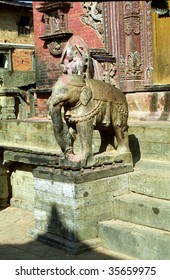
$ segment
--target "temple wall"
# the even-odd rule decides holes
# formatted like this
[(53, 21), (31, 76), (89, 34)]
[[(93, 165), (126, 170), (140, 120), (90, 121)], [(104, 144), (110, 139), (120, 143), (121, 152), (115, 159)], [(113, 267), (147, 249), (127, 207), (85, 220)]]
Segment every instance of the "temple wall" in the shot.
[[(46, 43), (39, 37), (45, 35), (45, 25), (43, 19), (43, 13), (38, 11), (36, 8), (40, 6), (40, 2), (36, 1), (33, 1), (34, 25), (34, 30), (35, 38), (34, 36), (35, 43), (36, 65), (36, 86), (39, 88), (47, 87), (51, 87), (56, 82), (57, 78), (61, 73), (61, 70), (59, 64), (60, 59), (62, 55), (55, 56), (51, 55), (48, 48)], [(95, 48), (103, 47), (103, 45), (95, 31), (90, 27), (81, 21), (80, 17), (83, 13), (83, 9), (81, 3), (82, 2), (73, 2), (69, 10), (68, 17), (68, 31), (75, 35), (79, 36), (87, 43), (88, 47)]]

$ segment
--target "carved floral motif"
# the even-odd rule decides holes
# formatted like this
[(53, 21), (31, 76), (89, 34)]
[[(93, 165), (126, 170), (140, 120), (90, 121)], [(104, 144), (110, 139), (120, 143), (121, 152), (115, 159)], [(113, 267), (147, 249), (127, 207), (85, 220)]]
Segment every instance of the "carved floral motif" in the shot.
[[(153, 59), (153, 37), (152, 14), (152, 10), (150, 6), (144, 1), (111, 1), (104, 4), (104, 15), (105, 37), (105, 43), (110, 53), (113, 53), (116, 58), (117, 64), (117, 69), (115, 79), (118, 86), (125, 90), (129, 89), (134, 90), (141, 85), (152, 85)], [(129, 82), (134, 80), (134, 83)], [(110, 41), (111, 35), (112, 37)]]
[(128, 35), (129, 35), (133, 32), (135, 34), (139, 34), (140, 32), (140, 18), (139, 11), (140, 13), (139, 4), (137, 1), (126, 1), (124, 5), (124, 32)]
[(57, 41), (51, 41), (53, 42), (47, 43), (47, 46), (49, 50), (52, 55), (57, 55), (61, 54), (62, 50), (61, 49), (61, 45), (56, 42)]
[(135, 14), (139, 14), (140, 8), (139, 10), (139, 5), (138, 1), (126, 1), (124, 4), (124, 15), (128, 16), (129, 15)]
[(85, 13), (82, 17), (81, 15), (81, 20), (86, 24), (92, 27), (97, 33), (102, 41), (103, 43), (104, 41), (104, 34), (103, 17), (102, 11), (103, 7), (103, 2), (101, 1), (97, 2), (82, 2), (82, 5), (85, 11)]
[(127, 35), (129, 35), (133, 32), (135, 34), (139, 34), (140, 32), (140, 18), (138, 17), (135, 18), (134, 16), (129, 18), (124, 18), (124, 30)]

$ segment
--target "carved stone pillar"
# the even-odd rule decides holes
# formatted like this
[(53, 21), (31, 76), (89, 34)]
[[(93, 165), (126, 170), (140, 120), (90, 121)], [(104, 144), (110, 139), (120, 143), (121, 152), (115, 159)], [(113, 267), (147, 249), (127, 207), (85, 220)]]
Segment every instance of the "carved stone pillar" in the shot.
[(104, 13), (104, 21), (106, 29), (105, 34), (105, 43), (111, 54), (116, 57), (117, 64), (116, 81), (117, 86), (121, 88), (125, 92), (133, 92), (138, 88), (145, 84), (149, 86), (152, 82), (152, 69), (153, 65), (152, 50), (152, 14), (151, 9), (146, 2), (142, 1), (115, 1), (111, 2), (107, 2), (103, 5), (105, 6)]

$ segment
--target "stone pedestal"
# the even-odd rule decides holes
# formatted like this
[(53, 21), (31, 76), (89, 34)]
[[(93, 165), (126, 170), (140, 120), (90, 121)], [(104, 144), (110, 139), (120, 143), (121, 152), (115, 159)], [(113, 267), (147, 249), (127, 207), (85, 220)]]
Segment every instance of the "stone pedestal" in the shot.
[(0, 106), (1, 110), (0, 117), (2, 119), (16, 119), (15, 110), (15, 97), (19, 92), (20, 91), (16, 88), (8, 88), (2, 87), (0, 90)]
[(133, 167), (130, 165), (118, 164), (118, 163), (113, 166), (98, 167), (91, 169), (86, 169), (78, 171), (68, 170), (63, 170), (59, 168), (47, 167), (39, 167), (34, 170), (35, 202), (34, 210), (35, 220), (35, 228), (29, 232), (41, 241), (66, 250), (72, 253), (79, 253), (83, 250), (88, 249), (99, 244), (98, 233), (97, 227), (99, 222), (113, 218), (113, 201), (115, 196), (128, 192), (128, 175), (125, 173), (132, 171)]

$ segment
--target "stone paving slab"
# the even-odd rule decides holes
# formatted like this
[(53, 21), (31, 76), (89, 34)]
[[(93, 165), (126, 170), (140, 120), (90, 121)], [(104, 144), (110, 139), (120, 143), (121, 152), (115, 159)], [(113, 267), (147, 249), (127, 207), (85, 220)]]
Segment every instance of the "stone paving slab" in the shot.
[(85, 253), (77, 255), (72, 255), (66, 252), (52, 247), (48, 245), (42, 243), (34, 239), (27, 234), (28, 230), (34, 227), (34, 217), (32, 213), (23, 209), (16, 208), (11, 206), (1, 211), (0, 212), (0, 260), (110, 260), (114, 259), (116, 260), (123, 259), (127, 259), (127, 257), (111, 251), (105, 250), (101, 246), (92, 251), (86, 251)]

